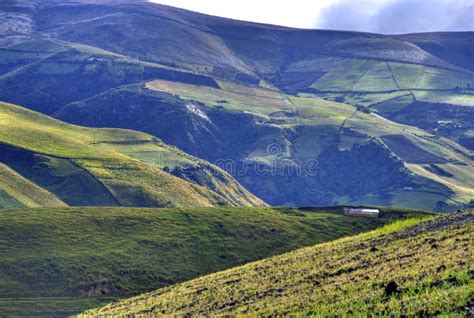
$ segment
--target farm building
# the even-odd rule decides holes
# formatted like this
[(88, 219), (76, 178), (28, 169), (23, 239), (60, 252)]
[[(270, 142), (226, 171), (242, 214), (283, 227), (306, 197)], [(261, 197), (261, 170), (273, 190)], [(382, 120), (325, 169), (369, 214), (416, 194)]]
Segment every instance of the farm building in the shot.
[(343, 209), (345, 215), (354, 216), (374, 217), (377, 218), (380, 216), (380, 210), (375, 208), (351, 208), (347, 207)]

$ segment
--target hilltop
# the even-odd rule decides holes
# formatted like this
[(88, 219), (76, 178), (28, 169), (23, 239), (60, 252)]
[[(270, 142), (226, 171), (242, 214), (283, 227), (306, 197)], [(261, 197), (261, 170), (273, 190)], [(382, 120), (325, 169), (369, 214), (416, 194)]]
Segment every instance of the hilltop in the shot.
[(421, 211), (409, 211), (397, 209), (386, 209), (386, 217), (371, 219), (344, 216), (340, 209), (321, 208), (303, 211), (298, 209), (261, 207), (243, 208), (172, 208), (164, 209), (109, 207), (83, 207), (75, 208), (0, 209), (0, 312), (5, 315), (20, 316), (41, 316), (46, 317), (71, 315), (110, 302), (115, 299), (128, 297), (225, 269), (295, 249), (374, 229), (402, 217), (414, 217), (428, 214)]
[(474, 290), (472, 271), (473, 260), (472, 237), (474, 215), (471, 211), (454, 215), (401, 221), (370, 232), (302, 249), (204, 277), (112, 304), (96, 310), (92, 310), (79, 317), (105, 317), (109, 315), (240, 315), (306, 315), (325, 316), (368, 315), (385, 316), (389, 315), (426, 316), (438, 315), (467, 316), (472, 312), (472, 294)]
[(217, 206), (221, 205), (238, 206), (265, 205), (262, 201), (250, 193), (228, 174), (217, 167), (184, 153), (176, 148), (167, 145), (160, 140), (147, 134), (127, 130), (113, 129), (93, 129), (67, 124), (38, 113), (13, 105), (0, 102), (0, 207), (58, 207), (70, 205), (141, 206), (157, 207), (172, 206)]

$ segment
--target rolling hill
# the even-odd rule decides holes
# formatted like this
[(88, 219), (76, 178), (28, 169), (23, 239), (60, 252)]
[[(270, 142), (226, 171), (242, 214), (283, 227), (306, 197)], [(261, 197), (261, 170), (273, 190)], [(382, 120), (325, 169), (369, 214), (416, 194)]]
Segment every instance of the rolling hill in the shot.
[(254, 208), (182, 208), (160, 209), (116, 207), (83, 207), (75, 208), (0, 209), (0, 311), (2, 315), (46, 317), (71, 315), (110, 302), (114, 299), (128, 297), (221, 270), (299, 248), (370, 230), (391, 222), (400, 217), (412, 217), (429, 214), (417, 211), (386, 209), (385, 218), (357, 218), (344, 216), (340, 209), (336, 208), (303, 210), (261, 207)]
[[(356, 32), (296, 29), (220, 18), (140, 0), (4, 0), (0, 2), (0, 316), (61, 317), (87, 311), (80, 317), (137, 316), (390, 316), (468, 316), (473, 314), (473, 212), (465, 209), (474, 208), (474, 32), (461, 32), (385, 35)], [(347, 216), (342, 209), (348, 206), (378, 206), (383, 211), (378, 218)], [(456, 212), (448, 216), (426, 211)]]
[(99, 309), (89, 311), (78, 317), (135, 316), (139, 315), (216, 316), (240, 315), (251, 316), (282, 316), (291, 315), (314, 316), (364, 316), (368, 315), (383, 316), (392, 315), (415, 316), (469, 316), (472, 312), (472, 296), (474, 289), (472, 267), (473, 263), (472, 236), (474, 221), (473, 211), (441, 217), (405, 220), (367, 233), (305, 248), (196, 279), (108, 305)]
[[(272, 205), (288, 205), (292, 206), (344, 204), (403, 205), (411, 207), (453, 209), (468, 203), (474, 194), (470, 176), (474, 175), (471, 152), (447, 139), (437, 137), (420, 129), (395, 123), (375, 114), (347, 104), (327, 101), (313, 96), (293, 96), (274, 89), (258, 88), (224, 81), (216, 80), (218, 87), (214, 87), (154, 79), (143, 86), (127, 85), (80, 102), (70, 104), (53, 115), (63, 120), (96, 126), (110, 126), (143, 130), (200, 157), (218, 165), (236, 177), (246, 188)], [(156, 117), (164, 119), (165, 125), (148, 120)], [(97, 117), (98, 113), (112, 113), (107, 117)], [(170, 132), (177, 126), (180, 133)], [(133, 122), (141, 122), (140, 128)]]
[(472, 204), (474, 199), (473, 142), (474, 95), (473, 32), (409, 34), (397, 36), (320, 30), (301, 30), (225, 19), (141, 1), (49, 1), (21, 0), (0, 3), (2, 40), (0, 47), (0, 100), (21, 105), (68, 122), (84, 126), (133, 129), (150, 134), (193, 155), (219, 166), (251, 192), (269, 204), (294, 206), (351, 204), (392, 205), (451, 211)]
[(168, 146), (156, 138), (142, 133), (116, 129), (94, 129), (75, 126), (58, 121), (41, 114), (10, 104), (0, 103), (0, 187), (1, 193), (0, 206), (5, 207), (53, 207), (73, 205), (140, 206), (214, 206), (219, 205), (242, 206), (263, 205), (264, 203), (246, 190), (229, 175), (217, 167), (184, 153), (176, 148)]

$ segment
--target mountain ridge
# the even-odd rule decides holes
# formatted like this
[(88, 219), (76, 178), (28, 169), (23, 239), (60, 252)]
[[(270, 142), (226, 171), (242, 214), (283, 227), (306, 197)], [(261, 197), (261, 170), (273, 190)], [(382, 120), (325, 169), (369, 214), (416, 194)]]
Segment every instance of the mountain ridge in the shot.
[[(26, 107), (82, 126), (113, 127), (144, 131), (214, 164), (230, 162), (231, 166), (227, 171), (242, 184), (270, 204), (291, 206), (356, 204), (393, 205), (403, 204), (430, 209), (454, 210), (471, 204), (473, 141), (474, 91), (474, 65), (469, 57), (473, 48), (474, 32), (385, 35), (352, 32), (292, 29), (212, 17), (176, 8), (143, 2), (58, 1), (45, 4), (35, 1), (17, 2), (8, 8), (3, 3), (0, 10), (7, 18), (0, 27), (9, 46), (0, 46), (0, 54), (5, 58), (0, 65), (0, 99)], [(278, 166), (289, 165), (299, 171), (308, 163), (318, 162), (318, 177), (279, 175)], [(371, 168), (368, 152), (378, 159), (373, 175), (368, 173)], [(37, 4), (37, 12), (23, 10), (20, 4)], [(345, 168), (345, 177), (340, 174), (334, 162)], [(269, 148), (278, 148), (278, 155), (268, 153)], [(271, 172), (262, 176), (254, 172), (262, 170)], [(364, 175), (371, 179), (361, 186)], [(30, 28), (20, 23), (19, 15)], [(384, 175), (393, 177), (389, 183)]]

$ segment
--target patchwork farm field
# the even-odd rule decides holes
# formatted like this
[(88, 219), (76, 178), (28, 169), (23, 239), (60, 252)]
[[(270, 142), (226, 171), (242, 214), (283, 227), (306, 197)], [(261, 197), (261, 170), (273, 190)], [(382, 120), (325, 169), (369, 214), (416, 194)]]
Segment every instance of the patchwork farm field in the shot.
[(299, 64), (290, 70), (300, 70), (304, 66), (306, 71), (310, 71), (312, 66), (316, 69), (327, 72), (310, 87), (321, 91), (374, 92), (388, 92), (402, 90), (451, 90), (457, 87), (464, 87), (472, 84), (474, 80), (474, 75), (462, 72), (430, 67), (419, 65), (368, 60), (350, 59), (336, 60), (332, 59), (330, 63), (322, 65), (320, 61), (309, 61), (305, 64)]
[[(217, 107), (233, 112), (242, 112), (258, 116), (257, 121), (288, 130), (294, 136), (283, 142), (277, 142), (279, 151), (276, 156), (268, 153), (268, 140), (279, 140), (279, 136), (264, 136), (261, 141), (254, 141), (254, 149), (245, 156), (245, 161), (260, 164), (269, 164), (289, 159), (292, 164), (296, 164), (317, 158), (321, 175), (327, 176), (331, 170), (333, 182), (337, 183), (337, 172), (325, 164), (331, 145), (338, 144), (338, 149), (353, 152), (360, 147), (375, 144), (391, 151), (389, 157), (384, 159), (374, 159), (384, 165), (400, 160), (412, 176), (411, 180), (399, 174), (392, 175), (392, 180), (399, 179), (400, 185), (385, 190), (384, 194), (369, 193), (358, 200), (351, 199), (350, 195), (342, 191), (333, 197), (333, 204), (359, 204), (366, 201), (376, 205), (385, 204), (398, 204), (405, 201), (401, 198), (406, 196), (412, 207), (436, 206), (439, 201), (446, 202), (450, 206), (462, 206), (464, 202), (468, 202), (473, 194), (469, 187), (459, 182), (466, 174), (460, 170), (468, 170), (467, 174), (474, 174), (469, 151), (448, 140), (438, 138), (421, 129), (387, 120), (377, 112), (387, 116), (392, 112), (399, 111), (414, 101), (414, 95), (406, 92), (349, 95), (355, 105), (351, 105), (322, 99), (310, 94), (289, 95), (275, 89), (251, 88), (243, 85), (218, 82), (222, 87), (215, 88), (158, 80), (146, 83), (147, 88), (153, 91), (172, 94), (192, 103), (200, 103), (193, 109), (206, 117), (206, 107), (213, 108)], [(450, 177), (425, 172), (423, 165), (441, 164), (455, 172)], [(244, 184), (260, 196), (265, 197), (264, 190), (272, 186), (266, 181), (256, 185), (246, 183), (248, 179), (244, 179)], [(360, 164), (357, 158), (354, 154), (349, 163), (353, 165)], [(352, 171), (346, 171), (344, 178), (349, 182)], [(419, 200), (412, 199), (424, 193), (426, 197)], [(361, 107), (358, 101), (364, 101), (367, 108)], [(292, 205), (291, 201), (283, 201), (278, 203)], [(341, 158), (343, 154), (339, 154), (333, 161)], [(259, 147), (259, 143), (264, 143), (266, 147)], [(387, 203), (387, 197), (391, 198), (391, 203)], [(337, 95), (333, 95), (332, 99), (337, 100)], [(326, 99), (331, 95), (321, 95)], [(412, 193), (406, 192), (417, 189)]]
[(381, 138), (393, 152), (398, 156), (408, 163), (416, 163), (421, 164), (428, 163), (432, 164), (441, 163), (446, 163), (446, 160), (435, 155), (417, 146), (409, 140), (409, 139), (402, 135), (386, 135)]

